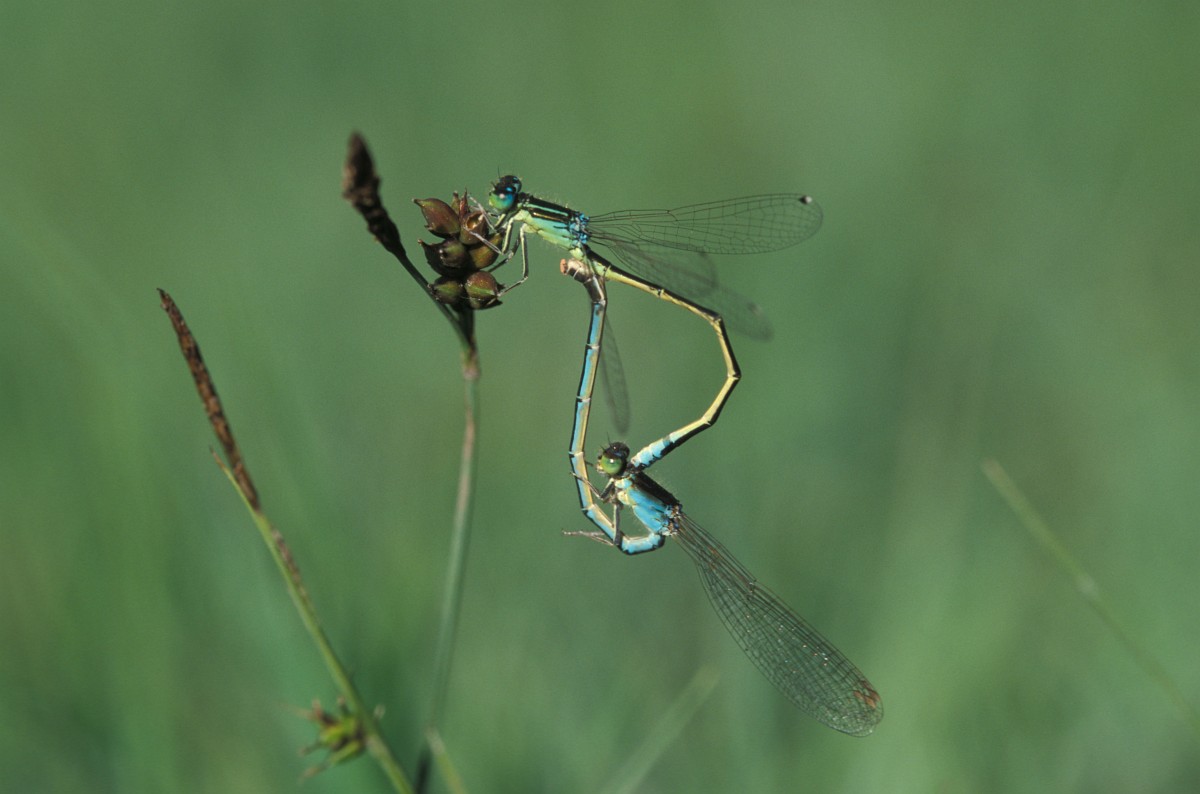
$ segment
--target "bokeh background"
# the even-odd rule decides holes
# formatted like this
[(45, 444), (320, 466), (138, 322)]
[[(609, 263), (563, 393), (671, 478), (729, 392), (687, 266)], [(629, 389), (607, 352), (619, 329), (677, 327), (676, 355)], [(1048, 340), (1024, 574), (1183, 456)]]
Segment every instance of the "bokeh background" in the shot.
[[(478, 504), (443, 736), (472, 792), (593, 792), (608, 784), (701, 667), (721, 674), (713, 693), (642, 780), (640, 791), (1197, 791), (1200, 743), (1185, 718), (1099, 620), (982, 474), (981, 460), (996, 458), (1090, 573), (1114, 612), (1195, 704), (1200, 701), (1196, 560), (1200, 559), (1200, 234), (1200, 10), (1178, 3), (643, 3), (5, 3), (0, 15), (0, 771), (4, 791), (294, 791), (313, 730), (290, 709), (336, 695), (240, 502), (209, 457), (212, 437), (154, 288), (170, 290), (198, 336), (270, 516), (288, 537), (332, 637), (410, 767), (425, 714), (462, 427), (458, 349), (449, 328), (339, 196), (341, 163), (351, 130), (365, 134), (383, 177), (383, 196), (412, 248), (423, 230), (410, 198), (485, 191), (498, 174), (519, 173), (531, 191), (595, 213), (775, 191), (812, 192), (827, 212), (822, 232), (795, 250), (719, 263), (725, 284), (759, 300), (776, 325), (771, 343), (735, 339), (746, 377), (718, 426), (654, 470), (699, 520), (866, 671), (882, 694), (887, 716), (870, 739), (847, 739), (793, 710), (739, 653), (710, 610), (686, 557), (675, 548), (634, 560), (559, 533), (583, 527), (564, 457), (588, 308), (583, 291), (556, 273), (559, 251), (534, 246), (532, 279), (478, 321), (483, 366)], [(721, 381), (712, 334), (684, 312), (616, 288), (612, 316), (635, 412), (629, 442), (643, 444), (698, 413)], [(386, 791), (380, 772), (365, 759), (307, 781), (307, 792)], [(600, 410), (590, 446), (614, 437)]]

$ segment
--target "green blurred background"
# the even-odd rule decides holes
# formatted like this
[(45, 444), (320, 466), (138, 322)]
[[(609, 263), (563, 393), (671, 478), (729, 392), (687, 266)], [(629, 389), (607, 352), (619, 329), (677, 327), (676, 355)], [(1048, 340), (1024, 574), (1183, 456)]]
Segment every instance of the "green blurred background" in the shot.
[[(634, 560), (559, 533), (583, 528), (564, 456), (587, 315), (584, 292), (556, 273), (559, 251), (533, 247), (534, 277), (478, 322), (483, 366), (478, 504), (444, 736), (472, 792), (595, 791), (608, 781), (702, 665), (720, 671), (719, 686), (642, 782), (642, 791), (1195, 791), (1200, 785), (1198, 737), (1025, 531), (979, 469), (996, 457), (1087, 568), (1140, 645), (1160, 658), (1192, 704), (1200, 700), (1197, 636), (1200, 397), (1200, 178), (1200, 10), (1172, 3), (732, 3), (662, 3), (6, 4), (0, 10), (0, 594), (0, 787), (7, 791), (294, 791), (312, 729), (289, 709), (336, 695), (241, 504), (208, 455), (213, 440), (154, 288), (170, 290), (199, 338), (269, 514), (289, 538), (330, 634), (410, 766), (426, 706), (461, 435), (461, 383), (453, 334), (338, 195), (346, 137), (360, 129), (377, 157), (386, 201), (411, 247), (423, 230), (410, 198), (484, 190), (500, 173), (520, 173), (530, 191), (594, 212), (776, 191), (810, 191), (826, 209), (825, 228), (799, 249), (719, 264), (726, 284), (759, 300), (776, 324), (773, 342), (735, 341), (746, 377), (718, 427), (654, 470), (698, 518), (870, 675), (888, 714), (872, 738), (851, 740), (794, 711), (741, 655), (711, 612), (685, 555), (674, 549)], [(696, 414), (719, 385), (722, 367), (710, 332), (690, 316), (627, 290), (613, 289), (613, 314), (636, 412), (628, 441), (642, 444)], [(307, 792), (385, 791), (378, 769), (364, 760), (306, 782)], [(589, 450), (612, 436), (601, 411)]]

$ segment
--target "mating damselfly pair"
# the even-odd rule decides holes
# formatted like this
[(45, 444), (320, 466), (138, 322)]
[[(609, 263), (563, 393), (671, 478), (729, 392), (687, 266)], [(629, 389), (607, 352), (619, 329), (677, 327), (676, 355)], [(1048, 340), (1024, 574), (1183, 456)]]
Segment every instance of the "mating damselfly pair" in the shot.
[[(709, 255), (770, 252), (794, 245), (813, 235), (823, 222), (820, 207), (806, 194), (772, 194), (691, 205), (669, 210), (629, 210), (590, 216), (528, 194), (514, 175), (497, 180), (489, 195), (489, 225), (499, 267), (520, 250), (523, 275), (509, 290), (528, 278), (527, 235), (537, 236), (569, 253), (560, 269), (585, 286), (592, 305), (568, 456), (582, 510), (599, 531), (566, 533), (594, 538), (632, 555), (659, 549), (669, 537), (675, 539), (692, 560), (715, 611), (744, 652), (792, 703), (829, 727), (858, 737), (869, 734), (882, 717), (881, 698), (863, 674), (836, 648), (748, 572), (721, 543), (684, 513), (679, 501), (645, 472), (655, 463), (716, 422), (741, 376), (726, 326), (760, 337), (770, 336), (770, 325), (756, 305), (719, 285)], [(625, 284), (681, 307), (705, 320), (716, 334), (726, 366), (726, 379), (703, 415), (633, 453), (625, 443), (611, 443), (602, 451), (596, 468), (608, 481), (599, 489), (591, 482), (584, 455), (594, 387), (603, 361), (616, 359), (603, 353), (609, 283)], [(625, 534), (621, 525), (622, 511), (628, 507), (647, 532), (635, 538)], [(619, 384), (610, 387), (621, 426), (625, 394)], [(602, 245), (622, 264), (618, 265), (596, 251)]]

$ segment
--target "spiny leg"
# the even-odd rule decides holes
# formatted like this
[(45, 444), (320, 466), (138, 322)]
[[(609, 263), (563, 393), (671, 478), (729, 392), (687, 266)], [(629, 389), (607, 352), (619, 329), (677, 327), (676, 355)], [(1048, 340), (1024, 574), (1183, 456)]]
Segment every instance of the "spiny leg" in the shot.
[[(512, 284), (508, 285), (501, 290), (499, 295), (502, 296), (512, 290), (524, 283), (527, 279), (529, 274), (528, 261), (528, 255), (525, 236), (526, 232), (526, 226), (522, 225), (520, 230), (517, 235), (517, 247), (521, 251), (522, 267), (522, 274), (520, 279)], [(507, 248), (512, 226), (510, 223), (506, 232), (503, 248)], [(492, 266), (492, 271), (507, 262), (507, 258)]]
[(588, 515), (591, 520), (601, 527), (602, 531), (565, 531), (564, 535), (588, 538), (616, 548), (628, 555), (635, 555), (656, 550), (664, 545), (666, 534), (661, 532), (649, 531), (646, 534), (634, 537), (625, 535), (620, 527), (623, 504), (614, 496), (612, 500), (612, 514), (611, 519), (601, 511), (597, 504), (595, 514)]

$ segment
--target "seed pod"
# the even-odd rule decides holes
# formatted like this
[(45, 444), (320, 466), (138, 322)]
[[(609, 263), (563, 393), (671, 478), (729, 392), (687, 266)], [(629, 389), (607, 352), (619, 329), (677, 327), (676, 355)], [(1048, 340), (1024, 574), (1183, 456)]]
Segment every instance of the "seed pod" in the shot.
[(466, 295), (462, 282), (453, 278), (443, 277), (438, 279), (429, 285), (430, 294), (438, 302), (452, 306), (459, 305)]
[(486, 309), (500, 304), (499, 297), (501, 288), (494, 276), (490, 273), (485, 271), (478, 271), (468, 276), (465, 282), (465, 286), (468, 304), (473, 309)]
[(420, 208), (425, 220), (426, 228), (432, 233), (443, 238), (455, 237), (461, 231), (461, 223), (459, 214), (454, 211), (448, 203), (436, 198), (414, 199), (414, 203)]

